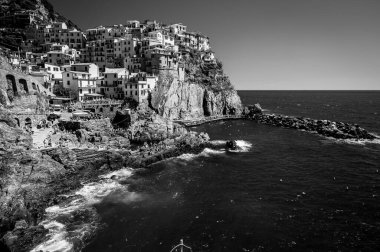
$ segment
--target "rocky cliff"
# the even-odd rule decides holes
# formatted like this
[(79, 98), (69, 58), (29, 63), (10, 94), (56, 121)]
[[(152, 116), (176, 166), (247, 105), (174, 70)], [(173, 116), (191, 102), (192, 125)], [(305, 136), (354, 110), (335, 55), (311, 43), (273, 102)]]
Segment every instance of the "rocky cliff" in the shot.
[(180, 80), (178, 72), (165, 70), (159, 72), (159, 79), (155, 89), (152, 93), (151, 100), (151, 106), (161, 115), (167, 118), (174, 119), (189, 119), (207, 116), (240, 114), (242, 111), (242, 106), (240, 98), (227, 77), (224, 73), (222, 64), (218, 61), (205, 61), (204, 52), (193, 51), (182, 57), (181, 62), (184, 66), (185, 79)]
[(0, 0), (0, 29), (0, 45), (9, 48), (13, 50), (17, 50), (21, 45), (21, 41), (26, 39), (27, 35), (28, 23), (21, 19), (14, 18), (16, 13), (28, 13), (32, 12), (36, 18), (32, 23), (39, 24), (44, 24), (54, 22), (65, 22), (69, 27), (78, 28), (74, 23), (58, 13), (54, 9), (53, 5), (46, 0)]

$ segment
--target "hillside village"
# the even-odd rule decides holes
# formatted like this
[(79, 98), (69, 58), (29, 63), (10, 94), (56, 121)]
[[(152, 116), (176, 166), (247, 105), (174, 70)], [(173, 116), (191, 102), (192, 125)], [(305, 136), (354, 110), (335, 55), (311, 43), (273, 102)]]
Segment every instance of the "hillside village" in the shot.
[(199, 33), (188, 31), (187, 27), (180, 23), (167, 25), (154, 21), (147, 20), (143, 22), (135, 20), (127, 21), (125, 25), (103, 26), (88, 29), (84, 32), (70, 27), (64, 22), (53, 22), (43, 25), (36, 21), (36, 13), (24, 13), (20, 20), (15, 20), (18, 16), (13, 17), (9, 22), (20, 27), (24, 26), (26, 37), (17, 53), (8, 53), (4, 51), (14, 68), (30, 75), (43, 78), (45, 88), (54, 94), (51, 99), (53, 103), (64, 103), (68, 101), (76, 101), (83, 102), (91, 100), (108, 99), (123, 100), (129, 97), (139, 103), (148, 99), (149, 95), (156, 85), (159, 77), (159, 73), (167, 70), (177, 75), (179, 81), (185, 81), (185, 59), (191, 54), (196, 52), (204, 65), (216, 65), (217, 63), (213, 53), (210, 49), (209, 38)]

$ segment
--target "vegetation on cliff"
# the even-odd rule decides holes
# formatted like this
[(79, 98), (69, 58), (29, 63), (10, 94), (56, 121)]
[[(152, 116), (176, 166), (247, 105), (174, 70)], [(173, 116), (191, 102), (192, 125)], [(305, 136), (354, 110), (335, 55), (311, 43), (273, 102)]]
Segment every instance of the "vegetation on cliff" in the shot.
[(233, 86), (230, 81), (227, 75), (224, 74), (222, 62), (217, 59), (209, 61), (204, 60), (205, 55), (214, 53), (211, 51), (203, 52), (196, 50), (191, 50), (188, 54), (183, 57), (183, 60), (185, 68), (185, 81), (192, 83), (197, 83), (214, 91), (218, 91), (233, 90)]
[[(0, 16), (12, 16), (20, 12), (31, 11), (37, 14), (40, 18), (36, 23), (40, 24), (44, 23), (48, 23), (56, 21), (61, 22), (65, 22), (70, 27), (79, 29), (78, 26), (68, 19), (57, 12), (55, 10), (52, 4), (46, 0), (0, 0)], [(1, 45), (14, 50), (17, 50), (20, 45), (22, 41), (26, 39), (26, 27), (16, 25), (7, 23), (5, 20), (1, 20), (0, 28), (5, 28), (0, 30), (0, 45)]]

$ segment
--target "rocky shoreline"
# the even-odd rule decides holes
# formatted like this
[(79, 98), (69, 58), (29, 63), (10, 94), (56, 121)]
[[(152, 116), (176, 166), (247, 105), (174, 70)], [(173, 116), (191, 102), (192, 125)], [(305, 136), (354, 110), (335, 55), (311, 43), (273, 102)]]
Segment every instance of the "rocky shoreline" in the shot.
[(174, 124), (170, 121), (164, 119), (148, 109), (139, 109), (133, 115), (128, 129), (113, 130), (112, 125), (104, 120), (96, 120), (77, 123), (74, 128), (72, 123), (60, 123), (58, 132), (54, 135), (59, 141), (57, 147), (42, 149), (32, 149), (32, 142), (30, 136), (16, 127), (12, 120), (12, 115), (2, 110), (0, 129), (8, 136), (3, 143), (1, 150), (1, 186), (1, 198), (0, 235), (5, 246), (11, 251), (28, 251), (45, 240), (48, 232), (40, 223), (44, 218), (46, 208), (56, 205), (66, 200), (65, 195), (81, 188), (83, 184), (98, 180), (101, 175), (127, 167), (135, 169), (139, 172), (148, 171), (151, 164), (187, 153), (200, 153), (206, 148), (224, 148), (225, 144), (221, 143), (217, 144), (210, 142), (207, 134), (188, 131), (182, 126)]

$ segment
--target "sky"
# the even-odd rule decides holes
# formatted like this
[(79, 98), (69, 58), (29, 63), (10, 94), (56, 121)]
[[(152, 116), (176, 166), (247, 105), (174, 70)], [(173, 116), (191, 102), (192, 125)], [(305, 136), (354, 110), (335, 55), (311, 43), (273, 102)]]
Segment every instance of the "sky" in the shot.
[(127, 20), (156, 20), (167, 24), (180, 22), (187, 25), (189, 31), (198, 31), (209, 36), (212, 49), (223, 63), (224, 70), (237, 90), (245, 90), (380, 90), (380, 0), (185, 0), (146, 0), (142, 1), (112, 0), (49, 0), (58, 12), (74, 22), (83, 30), (101, 25), (125, 24)]

